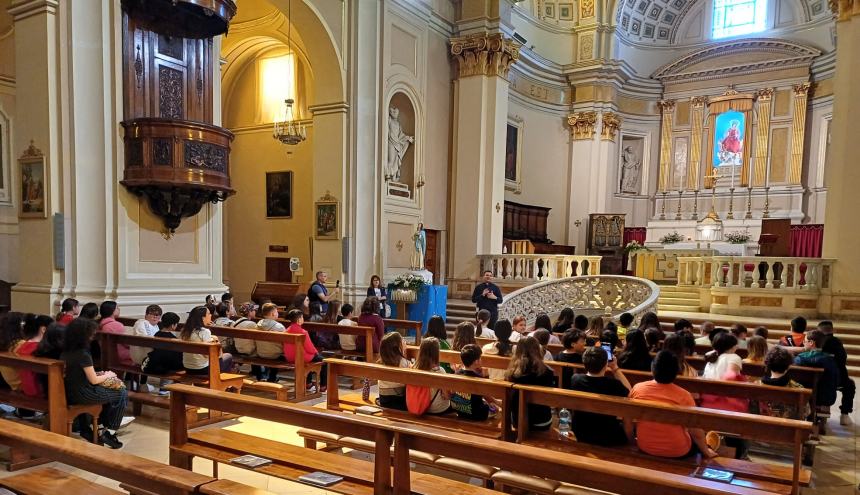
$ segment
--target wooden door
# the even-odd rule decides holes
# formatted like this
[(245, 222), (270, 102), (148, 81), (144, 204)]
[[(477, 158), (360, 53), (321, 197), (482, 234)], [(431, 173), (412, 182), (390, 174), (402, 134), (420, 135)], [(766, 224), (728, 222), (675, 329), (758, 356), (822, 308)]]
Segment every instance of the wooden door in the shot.
[(427, 245), (426, 243), (425, 268), (434, 274), (434, 284), (437, 279), (438, 269), (438, 247), (439, 231), (435, 230), (425, 229)]
[(277, 282), (288, 283), (292, 282), (292, 275), (289, 264), (290, 260), (289, 258), (275, 257), (267, 257), (265, 269), (266, 277), (266, 281), (271, 282)]

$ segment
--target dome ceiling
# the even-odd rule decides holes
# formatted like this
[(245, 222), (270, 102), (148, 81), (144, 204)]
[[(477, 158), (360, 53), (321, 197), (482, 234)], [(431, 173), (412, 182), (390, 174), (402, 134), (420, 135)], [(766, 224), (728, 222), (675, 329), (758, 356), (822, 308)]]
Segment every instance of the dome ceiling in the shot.
[[(616, 15), (617, 33), (629, 41), (653, 44), (668, 44), (686, 41), (677, 39), (681, 26), (685, 19), (689, 17), (691, 21), (700, 24), (704, 16), (704, 7), (712, 2), (701, 0), (618, 0), (619, 4)], [(797, 23), (804, 23), (827, 14), (826, 0), (770, 0), (786, 4), (791, 3), (798, 15), (793, 21)], [(705, 29), (702, 25), (698, 30)]]

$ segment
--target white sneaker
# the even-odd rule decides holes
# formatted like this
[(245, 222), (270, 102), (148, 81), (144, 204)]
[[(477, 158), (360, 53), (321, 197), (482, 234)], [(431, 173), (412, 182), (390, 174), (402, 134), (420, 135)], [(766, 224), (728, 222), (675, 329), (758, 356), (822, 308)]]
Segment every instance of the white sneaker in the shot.
[(132, 416), (124, 416), (118, 429), (124, 428), (125, 427), (134, 421), (135, 421), (136, 418)]
[(849, 426), (852, 424), (852, 420), (849, 414), (841, 414), (840, 417), (840, 425), (843, 426)]
[(151, 394), (157, 394), (160, 389), (159, 387), (147, 383), (143, 385), (145, 385), (146, 391), (147, 392)]

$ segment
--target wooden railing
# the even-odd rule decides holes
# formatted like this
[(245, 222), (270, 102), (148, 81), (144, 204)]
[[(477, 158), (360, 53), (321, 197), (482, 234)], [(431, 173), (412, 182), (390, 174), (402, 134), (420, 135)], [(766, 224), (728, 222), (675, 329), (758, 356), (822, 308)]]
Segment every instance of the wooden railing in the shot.
[(779, 291), (806, 291), (812, 293), (830, 289), (832, 267), (835, 260), (818, 258), (778, 257), (710, 256), (706, 257), (679, 257), (678, 285), (685, 286), (743, 289), (765, 289)]
[(577, 276), (590, 275), (599, 275), (601, 256), (566, 255), (528, 254), (506, 254), (490, 255), (479, 255), (482, 272), (489, 270), (493, 275), (494, 279), (500, 281), (513, 281), (525, 283), (560, 279)]

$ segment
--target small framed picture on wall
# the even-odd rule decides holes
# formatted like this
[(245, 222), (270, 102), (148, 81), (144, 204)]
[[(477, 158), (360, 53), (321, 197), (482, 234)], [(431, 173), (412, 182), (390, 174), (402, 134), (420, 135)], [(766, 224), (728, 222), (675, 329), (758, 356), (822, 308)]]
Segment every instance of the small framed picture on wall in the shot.
[(266, 172), (266, 214), (267, 218), (292, 218), (293, 175), (292, 171)]
[(19, 159), (20, 173), (20, 191), (19, 218), (47, 218), (46, 177), (45, 163), (43, 154), (32, 142)]
[(319, 240), (337, 240), (339, 237), (339, 205), (338, 200), (328, 193), (315, 202), (315, 226), (314, 237)]

